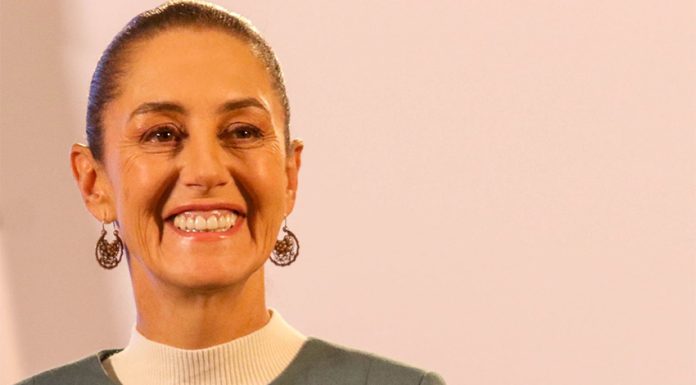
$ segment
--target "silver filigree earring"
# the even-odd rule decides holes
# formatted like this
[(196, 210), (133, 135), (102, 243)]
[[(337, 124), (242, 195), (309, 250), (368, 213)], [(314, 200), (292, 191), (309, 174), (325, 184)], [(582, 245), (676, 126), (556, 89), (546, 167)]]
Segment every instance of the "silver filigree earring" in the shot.
[(96, 259), (100, 266), (106, 269), (113, 269), (120, 263), (123, 255), (124, 246), (119, 234), (118, 229), (115, 222), (111, 222), (113, 229), (114, 240), (109, 242), (106, 238), (107, 232), (105, 228), (105, 223), (103, 220), (101, 235), (96, 244), (95, 253)]
[(287, 218), (286, 216), (282, 230), (285, 234), (281, 240), (277, 240), (271, 255), (270, 259), (275, 265), (282, 266), (286, 266), (292, 264), (296, 259), (299, 254), (299, 242), (295, 234), (288, 229), (287, 224)]

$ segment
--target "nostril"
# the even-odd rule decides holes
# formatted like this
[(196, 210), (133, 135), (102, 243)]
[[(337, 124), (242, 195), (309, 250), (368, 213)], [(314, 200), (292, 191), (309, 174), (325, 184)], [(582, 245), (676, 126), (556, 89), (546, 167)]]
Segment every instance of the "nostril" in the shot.
[(199, 174), (195, 176), (185, 179), (185, 185), (196, 188), (203, 189), (210, 189), (216, 187), (224, 186), (228, 184), (228, 179), (227, 181), (224, 175), (203, 174)]

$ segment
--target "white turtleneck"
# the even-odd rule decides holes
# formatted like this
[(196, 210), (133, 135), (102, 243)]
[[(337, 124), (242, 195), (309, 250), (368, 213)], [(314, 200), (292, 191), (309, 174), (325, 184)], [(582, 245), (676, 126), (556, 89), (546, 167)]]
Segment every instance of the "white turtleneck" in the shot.
[(123, 385), (195, 385), (224, 384), (267, 385), (288, 366), (307, 339), (306, 337), (286, 323), (277, 311), (271, 310), (271, 320), (260, 329), (250, 334), (226, 343), (203, 349), (189, 350), (176, 348), (149, 340), (133, 328), (130, 340), (126, 348), (103, 361), (103, 365), (111, 378)]

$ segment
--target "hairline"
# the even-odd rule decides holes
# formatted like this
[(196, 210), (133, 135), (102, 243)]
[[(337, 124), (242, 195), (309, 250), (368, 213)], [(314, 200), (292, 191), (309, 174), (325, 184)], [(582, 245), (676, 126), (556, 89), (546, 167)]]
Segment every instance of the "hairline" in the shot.
[(219, 25), (208, 25), (195, 22), (189, 22), (162, 26), (148, 31), (125, 43), (115, 55), (116, 63), (114, 74), (114, 82), (115, 86), (109, 102), (104, 105), (105, 110), (112, 101), (120, 96), (122, 90), (120, 80), (124, 74), (128, 71), (130, 60), (133, 52), (137, 50), (138, 46), (147, 44), (148, 41), (155, 38), (161, 34), (180, 31), (193, 31), (197, 32), (214, 31), (223, 33), (236, 39), (247, 45), (254, 56), (261, 64), (264, 69), (269, 82), (282, 112), (284, 135), (288, 136), (289, 132), (288, 117), (283, 104), (281, 86), (272, 74), (273, 70), (264, 59), (261, 47), (262, 42), (258, 42), (240, 32), (234, 31)]

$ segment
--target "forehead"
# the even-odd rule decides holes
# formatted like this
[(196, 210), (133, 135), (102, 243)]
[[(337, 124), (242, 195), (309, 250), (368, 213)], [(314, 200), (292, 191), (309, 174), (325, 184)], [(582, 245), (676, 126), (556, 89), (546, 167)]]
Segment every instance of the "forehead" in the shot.
[(153, 101), (176, 101), (186, 105), (203, 107), (207, 105), (212, 108), (227, 100), (252, 97), (258, 99), (273, 112), (279, 108), (269, 75), (261, 59), (257, 57), (251, 45), (243, 40), (226, 32), (212, 29), (177, 28), (164, 31), (137, 43), (130, 47), (124, 59), (122, 73), (119, 79), (119, 99), (126, 104), (134, 104)]

